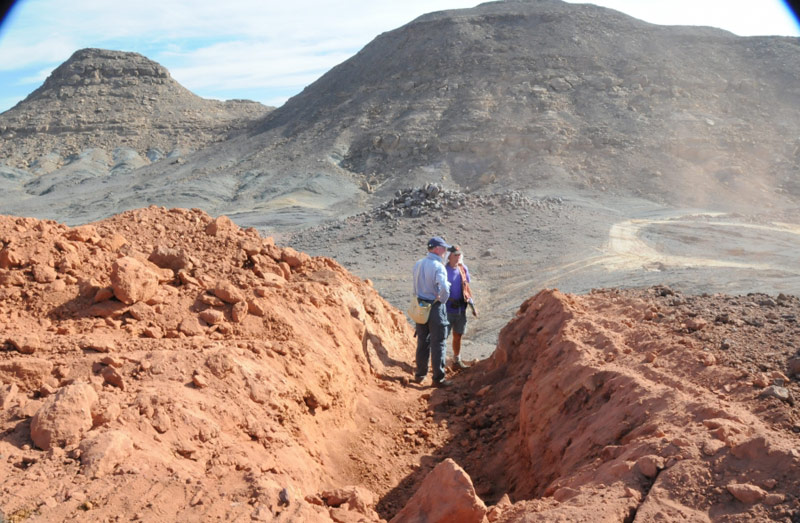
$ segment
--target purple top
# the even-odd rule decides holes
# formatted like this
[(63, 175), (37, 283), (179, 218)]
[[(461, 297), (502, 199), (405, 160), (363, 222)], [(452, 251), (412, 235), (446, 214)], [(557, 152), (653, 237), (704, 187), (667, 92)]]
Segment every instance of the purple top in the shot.
[[(462, 280), (459, 269), (451, 267), (449, 263), (444, 265), (447, 273), (447, 279), (450, 285), (450, 295), (446, 305), (446, 309), (448, 313), (460, 313), (466, 311), (466, 303), (463, 299)], [(470, 272), (465, 264), (464, 266), (467, 282), (471, 282)]]

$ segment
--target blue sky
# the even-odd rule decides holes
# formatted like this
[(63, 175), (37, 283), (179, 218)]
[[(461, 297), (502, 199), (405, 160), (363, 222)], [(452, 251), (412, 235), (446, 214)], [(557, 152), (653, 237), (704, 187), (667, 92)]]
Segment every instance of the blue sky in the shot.
[[(379, 34), (401, 26), (423, 14), (437, 10), (472, 7), (481, 2), (473, 0), (289, 0), (138, 0), (134, 2), (114, 2), (107, 0), (19, 0), (0, 28), (0, 112), (5, 111), (40, 86), (49, 73), (79, 48), (92, 47), (138, 52), (166, 67), (177, 81), (201, 97), (222, 99), (243, 98), (278, 106), (337, 64), (349, 58)], [(800, 36), (800, 27), (788, 7), (781, 0), (600, 0), (591, 3), (607, 6), (648, 22), (671, 25), (705, 25), (726, 29), (741, 36), (764, 35)]]

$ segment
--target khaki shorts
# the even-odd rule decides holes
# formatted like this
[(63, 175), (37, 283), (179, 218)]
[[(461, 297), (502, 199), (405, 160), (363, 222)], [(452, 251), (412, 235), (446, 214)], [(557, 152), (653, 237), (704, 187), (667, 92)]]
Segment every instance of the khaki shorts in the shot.
[(466, 329), (467, 319), (466, 310), (462, 313), (447, 313), (447, 317), (450, 324), (449, 329), (457, 334), (462, 335), (464, 334)]

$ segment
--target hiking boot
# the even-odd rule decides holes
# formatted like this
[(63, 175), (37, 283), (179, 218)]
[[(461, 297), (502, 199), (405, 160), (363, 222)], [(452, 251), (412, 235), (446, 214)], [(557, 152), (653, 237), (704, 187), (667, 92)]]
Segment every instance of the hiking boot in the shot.
[(461, 359), (462, 358), (456, 358), (453, 363), (453, 367), (459, 369), (465, 369), (469, 367), (466, 364), (465, 365)]
[(443, 379), (438, 381), (434, 381), (433, 385), (438, 388), (450, 387), (452, 384), (452, 380)]
[(416, 383), (422, 383), (424, 379), (424, 376), (415, 376), (413, 380)]

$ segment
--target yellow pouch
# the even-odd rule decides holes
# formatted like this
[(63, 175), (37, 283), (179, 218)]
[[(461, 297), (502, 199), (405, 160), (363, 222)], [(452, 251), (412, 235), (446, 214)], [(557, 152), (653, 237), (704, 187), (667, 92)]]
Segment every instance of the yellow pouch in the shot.
[(416, 323), (421, 324), (426, 324), (428, 321), (431, 308), (431, 304), (425, 302), (421, 302), (417, 297), (412, 297), (407, 313), (410, 318)]

